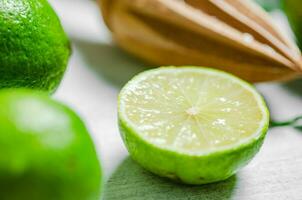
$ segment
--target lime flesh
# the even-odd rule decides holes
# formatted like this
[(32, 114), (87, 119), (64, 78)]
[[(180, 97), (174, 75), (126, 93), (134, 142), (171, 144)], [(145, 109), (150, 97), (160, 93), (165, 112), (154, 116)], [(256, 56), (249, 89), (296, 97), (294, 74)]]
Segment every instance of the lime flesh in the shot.
[(127, 147), (132, 157), (144, 167), (157, 174), (193, 184), (207, 183), (222, 180), (232, 175), (252, 158), (259, 149), (267, 129), (269, 118), (266, 106), (262, 98), (251, 85), (233, 76), (216, 70), (188, 67), (181, 68), (164, 68), (153, 70), (140, 74), (127, 84), (121, 92), (119, 98), (119, 119), (121, 132)]

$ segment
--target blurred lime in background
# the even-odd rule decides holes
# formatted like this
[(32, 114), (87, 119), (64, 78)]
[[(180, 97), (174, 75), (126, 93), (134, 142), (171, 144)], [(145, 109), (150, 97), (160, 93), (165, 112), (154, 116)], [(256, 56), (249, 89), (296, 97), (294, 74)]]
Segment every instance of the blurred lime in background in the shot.
[(46, 0), (0, 0), (0, 51), (0, 88), (23, 87), (32, 88), (45, 91), (52, 92), (56, 89), (61, 80), (66, 68), (70, 54), (70, 43), (64, 31), (56, 14)]
[(62, 200), (82, 200), (91, 199), (95, 200), (99, 198), (101, 183), (101, 169), (93, 143), (81, 119), (71, 110), (65, 106), (49, 98), (47, 94), (23, 89), (9, 89), (0, 91), (0, 149), (1, 153), (0, 162), (0, 200), (47, 200), (51, 199)]
[(287, 16), (291, 26), (296, 36), (297, 42), (301, 50), (302, 48), (302, 1), (300, 0), (283, 0), (283, 7), (285, 12)]

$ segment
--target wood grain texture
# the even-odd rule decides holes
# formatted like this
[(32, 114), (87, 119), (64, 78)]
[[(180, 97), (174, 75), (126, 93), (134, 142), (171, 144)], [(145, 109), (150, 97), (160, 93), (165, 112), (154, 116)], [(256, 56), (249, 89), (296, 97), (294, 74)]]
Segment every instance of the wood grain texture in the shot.
[(155, 65), (189, 65), (206, 66), (225, 70), (251, 82), (258, 82), (289, 79), (294, 78), (297, 74), (302, 72), (302, 64), (301, 55), (296, 45), (278, 30), (267, 13), (250, 0), (234, 0), (230, 1), (208, 0), (186, 0), (182, 1), (170, 0), (113, 0), (109, 6), (108, 0), (98, 0), (103, 12), (103, 17), (120, 47), (133, 54)]

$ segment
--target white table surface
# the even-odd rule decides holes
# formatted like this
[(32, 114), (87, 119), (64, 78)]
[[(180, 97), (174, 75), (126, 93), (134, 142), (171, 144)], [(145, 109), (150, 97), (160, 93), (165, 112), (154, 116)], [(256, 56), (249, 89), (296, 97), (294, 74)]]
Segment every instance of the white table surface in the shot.
[[(121, 199), (128, 200), (161, 200), (166, 199), (193, 200), (206, 199), (267, 200), (302, 200), (302, 132), (289, 128), (277, 128), (269, 131), (262, 149), (252, 162), (227, 182), (207, 186), (195, 187), (185, 187), (162, 180), (146, 172), (131, 161), (119, 135), (117, 124), (117, 95), (123, 84), (135, 74), (145, 69), (143, 64), (118, 49), (113, 43), (109, 33), (104, 24), (95, 2), (90, 0), (49, 0), (61, 18), (64, 27), (73, 44), (73, 52), (68, 69), (63, 81), (54, 97), (76, 110), (86, 123), (93, 138), (103, 166), (105, 181), (110, 181), (105, 186), (105, 200)], [(257, 86), (267, 100), (273, 117), (280, 120), (286, 119), (302, 114), (302, 79), (285, 84), (279, 83), (262, 84)]]

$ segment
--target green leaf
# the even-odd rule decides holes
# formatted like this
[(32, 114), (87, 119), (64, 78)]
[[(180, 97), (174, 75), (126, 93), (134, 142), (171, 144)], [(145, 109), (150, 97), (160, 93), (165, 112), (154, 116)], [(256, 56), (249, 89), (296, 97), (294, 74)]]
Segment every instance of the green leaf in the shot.
[(292, 29), (296, 36), (298, 46), (302, 49), (302, 0), (282, 0), (283, 8), (287, 16)]
[(289, 126), (293, 127), (297, 129), (302, 129), (302, 124), (301, 126), (302, 120), (302, 116), (297, 116), (299, 117), (296, 117), (290, 120), (286, 121), (271, 121), (270, 124), (270, 128), (279, 127), (285, 126)]
[(262, 6), (265, 10), (270, 11), (277, 9), (281, 8), (280, 7), (280, 0), (255, 0), (258, 4)]

